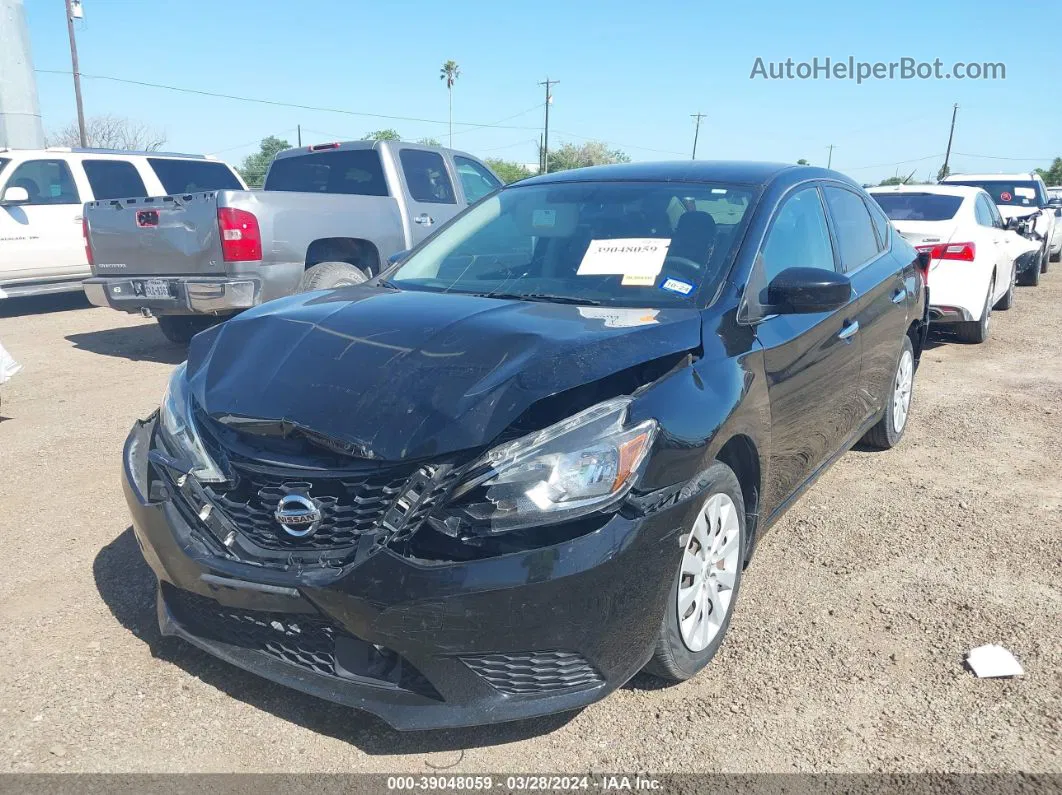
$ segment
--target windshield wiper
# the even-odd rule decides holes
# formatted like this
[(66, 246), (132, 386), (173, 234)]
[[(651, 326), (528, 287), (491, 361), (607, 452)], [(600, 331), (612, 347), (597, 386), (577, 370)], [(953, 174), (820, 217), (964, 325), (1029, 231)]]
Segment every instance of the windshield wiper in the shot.
[(542, 293), (528, 293), (524, 294), (492, 292), (490, 293), (476, 293), (477, 296), (482, 297), (539, 302), (546, 302), (577, 305), (600, 306), (603, 302), (595, 299)]

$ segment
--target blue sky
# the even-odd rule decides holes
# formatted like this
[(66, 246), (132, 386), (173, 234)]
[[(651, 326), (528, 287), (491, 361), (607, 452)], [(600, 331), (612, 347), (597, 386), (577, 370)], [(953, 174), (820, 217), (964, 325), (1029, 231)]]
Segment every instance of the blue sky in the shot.
[[(602, 138), (639, 160), (688, 158), (693, 136), (692, 112), (704, 111), (698, 158), (826, 161), (828, 144), (834, 143), (833, 166), (864, 182), (914, 170), (923, 179), (942, 163), (953, 102), (960, 105), (953, 153), (952, 171), (1028, 170), (1062, 154), (1062, 69), (1044, 34), (1062, 29), (1062, 4), (1049, 0), (1004, 3), (975, 0), (803, 3), (762, 0), (756, 3), (600, 0), (525, 3), (320, 0), (84, 0), (85, 20), (77, 23), (81, 72), (354, 112), (442, 121), (406, 121), (261, 105), (85, 78), (83, 85), (86, 114), (113, 113), (146, 122), (166, 132), (168, 150), (214, 153), (236, 163), (270, 133), (295, 141), (295, 126), (303, 125), (303, 143), (357, 137), (370, 130), (392, 126), (407, 138), (434, 136), (446, 143), (447, 93), (437, 74), (442, 61), (456, 59), (463, 73), (454, 90), (454, 146), (480, 155), (533, 163), (542, 120), (543, 78), (559, 79), (551, 112), (551, 144)], [(768, 81), (749, 78), (755, 59), (807, 61), (814, 57), (888, 62), (907, 56), (923, 61), (1004, 62), (1007, 80)], [(25, 0), (36, 69), (70, 71), (62, 0)], [(38, 80), (45, 129), (61, 127), (76, 117), (70, 76), (39, 73)], [(468, 127), (460, 123), (494, 123), (522, 129)]]

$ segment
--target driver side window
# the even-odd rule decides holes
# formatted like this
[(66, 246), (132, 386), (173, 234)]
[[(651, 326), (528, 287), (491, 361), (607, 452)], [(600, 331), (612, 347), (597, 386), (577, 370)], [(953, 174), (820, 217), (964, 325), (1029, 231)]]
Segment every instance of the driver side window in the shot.
[(787, 198), (776, 214), (771, 227), (762, 246), (758, 259), (762, 275), (762, 289), (759, 296), (760, 303), (766, 305), (766, 286), (783, 270), (793, 267), (817, 268), (830, 271), (835, 271), (834, 255), (824, 210), (816, 187), (808, 187), (798, 191)]

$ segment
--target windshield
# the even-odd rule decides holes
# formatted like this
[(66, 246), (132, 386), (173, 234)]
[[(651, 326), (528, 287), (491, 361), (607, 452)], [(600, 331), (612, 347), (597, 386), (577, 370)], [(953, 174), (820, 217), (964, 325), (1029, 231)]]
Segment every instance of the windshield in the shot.
[(988, 192), (997, 205), (1036, 208), (1046, 206), (1047, 198), (1041, 191), (1038, 183), (1032, 180), (1024, 181), (954, 181), (949, 180), (949, 184), (963, 184), (981, 188)]
[(646, 183), (584, 182), (511, 187), (483, 200), (414, 252), (390, 278), (390, 282), (403, 288), (591, 304), (650, 307), (691, 303), (700, 290), (713, 296), (726, 274), (759, 193), (754, 187), (717, 183)]
[(963, 201), (963, 197), (928, 193), (871, 193), (871, 195), (892, 221), (941, 221), (953, 218)]

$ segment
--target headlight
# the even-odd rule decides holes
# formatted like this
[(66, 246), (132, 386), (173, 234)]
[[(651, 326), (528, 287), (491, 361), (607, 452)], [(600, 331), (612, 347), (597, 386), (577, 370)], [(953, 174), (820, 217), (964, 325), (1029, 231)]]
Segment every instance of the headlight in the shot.
[(192, 474), (201, 482), (220, 482), (226, 479), (205, 449), (196, 429), (192, 415), (192, 402), (188, 393), (188, 380), (186, 376), (186, 362), (177, 367), (172, 375), (160, 409), (160, 429), (172, 453), (185, 459), (189, 463)]
[(550, 524), (577, 518), (617, 503), (631, 488), (646, 458), (657, 429), (656, 420), (648, 420), (629, 428), (625, 424), (631, 399), (619, 398), (599, 404), (545, 429), (492, 449), (473, 468), (472, 479), (455, 489), (455, 496), (464, 498), (458, 508), (483, 532), (498, 533), (541, 524)]

